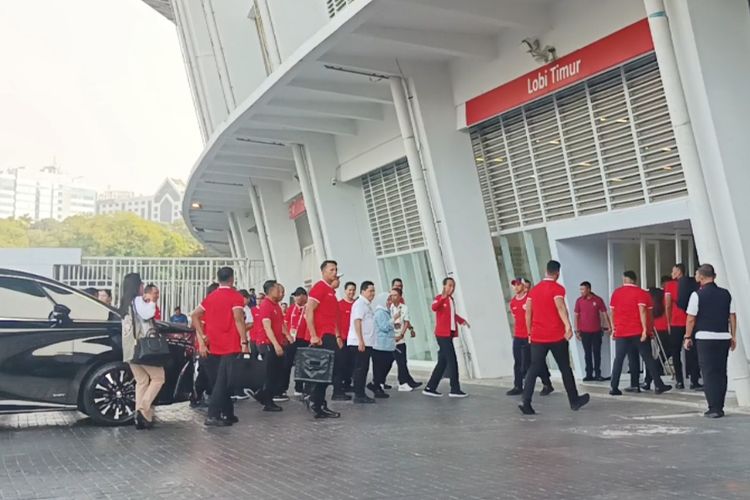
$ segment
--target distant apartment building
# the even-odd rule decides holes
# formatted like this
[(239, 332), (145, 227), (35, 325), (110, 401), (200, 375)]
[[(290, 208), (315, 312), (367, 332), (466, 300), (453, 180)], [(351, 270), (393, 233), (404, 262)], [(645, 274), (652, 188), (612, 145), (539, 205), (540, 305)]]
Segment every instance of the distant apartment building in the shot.
[(131, 192), (123, 191), (107, 191), (99, 194), (96, 204), (96, 214), (108, 214), (120, 212), (131, 212), (147, 220), (164, 223), (172, 223), (181, 218), (181, 207), (185, 186), (180, 179), (166, 178), (154, 195), (137, 195)]
[(16, 218), (27, 217), (34, 221), (49, 219), (61, 220), (74, 215), (94, 214), (96, 206), (96, 191), (82, 184), (80, 178), (64, 174), (57, 166), (47, 166), (35, 171), (24, 167), (1, 169), (0, 174), (0, 218)]

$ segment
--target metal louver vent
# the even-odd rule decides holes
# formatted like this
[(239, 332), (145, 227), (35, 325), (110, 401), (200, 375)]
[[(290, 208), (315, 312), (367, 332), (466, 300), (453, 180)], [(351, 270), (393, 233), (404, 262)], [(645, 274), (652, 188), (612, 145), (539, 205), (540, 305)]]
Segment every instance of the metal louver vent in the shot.
[(492, 232), (497, 233), (541, 223), (686, 196), (686, 185), (655, 57), (651, 54), (486, 121), (471, 128), (470, 133), (487, 217)]
[(376, 253), (379, 257), (409, 250), (422, 249), (425, 244), (408, 164), (405, 158), (362, 176), (363, 189), (369, 221), (374, 239)]
[(332, 18), (348, 4), (354, 0), (326, 0), (326, 5), (329, 16), (329, 18)]

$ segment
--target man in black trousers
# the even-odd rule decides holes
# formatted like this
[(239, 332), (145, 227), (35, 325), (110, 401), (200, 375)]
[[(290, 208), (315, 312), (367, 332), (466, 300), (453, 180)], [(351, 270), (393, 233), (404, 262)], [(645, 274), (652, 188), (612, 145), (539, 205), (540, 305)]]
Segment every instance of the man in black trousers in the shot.
[(724, 416), (724, 406), (727, 387), (727, 360), (729, 351), (736, 349), (736, 315), (731, 295), (728, 290), (718, 287), (715, 282), (716, 275), (713, 266), (709, 264), (702, 264), (697, 271), (696, 279), (700, 284), (700, 289), (690, 295), (686, 311), (688, 315), (684, 342), (686, 351), (697, 349), (700, 366), (703, 375), (705, 396), (708, 404), (708, 410), (703, 414), (709, 418), (720, 418)]

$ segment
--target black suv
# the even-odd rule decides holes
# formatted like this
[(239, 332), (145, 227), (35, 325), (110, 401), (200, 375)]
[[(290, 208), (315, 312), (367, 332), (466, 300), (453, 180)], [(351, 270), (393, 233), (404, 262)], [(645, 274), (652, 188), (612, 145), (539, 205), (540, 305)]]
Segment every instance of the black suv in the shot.
[[(81, 292), (53, 280), (22, 272), (0, 269), (0, 414), (39, 411), (79, 410), (88, 415), (95, 423), (103, 425), (119, 425), (131, 422), (134, 416), (135, 384), (128, 366), (122, 360), (121, 319), (116, 310)], [(169, 340), (172, 357), (166, 368), (166, 382), (157, 399), (159, 405), (188, 400), (193, 390), (193, 331), (183, 325), (158, 322), (158, 328)]]

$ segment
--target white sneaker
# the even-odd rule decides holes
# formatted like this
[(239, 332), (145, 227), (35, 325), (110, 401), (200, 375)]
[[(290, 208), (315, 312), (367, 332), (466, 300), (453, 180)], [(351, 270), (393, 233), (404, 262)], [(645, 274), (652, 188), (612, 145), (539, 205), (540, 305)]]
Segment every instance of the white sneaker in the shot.
[(413, 389), (409, 384), (405, 383), (404, 384), (400, 384), (398, 387), (398, 391), (401, 392), (409, 392), (413, 391)]
[(293, 395), (296, 397), (300, 397), (304, 394), (303, 393), (296, 391), (294, 391)]

